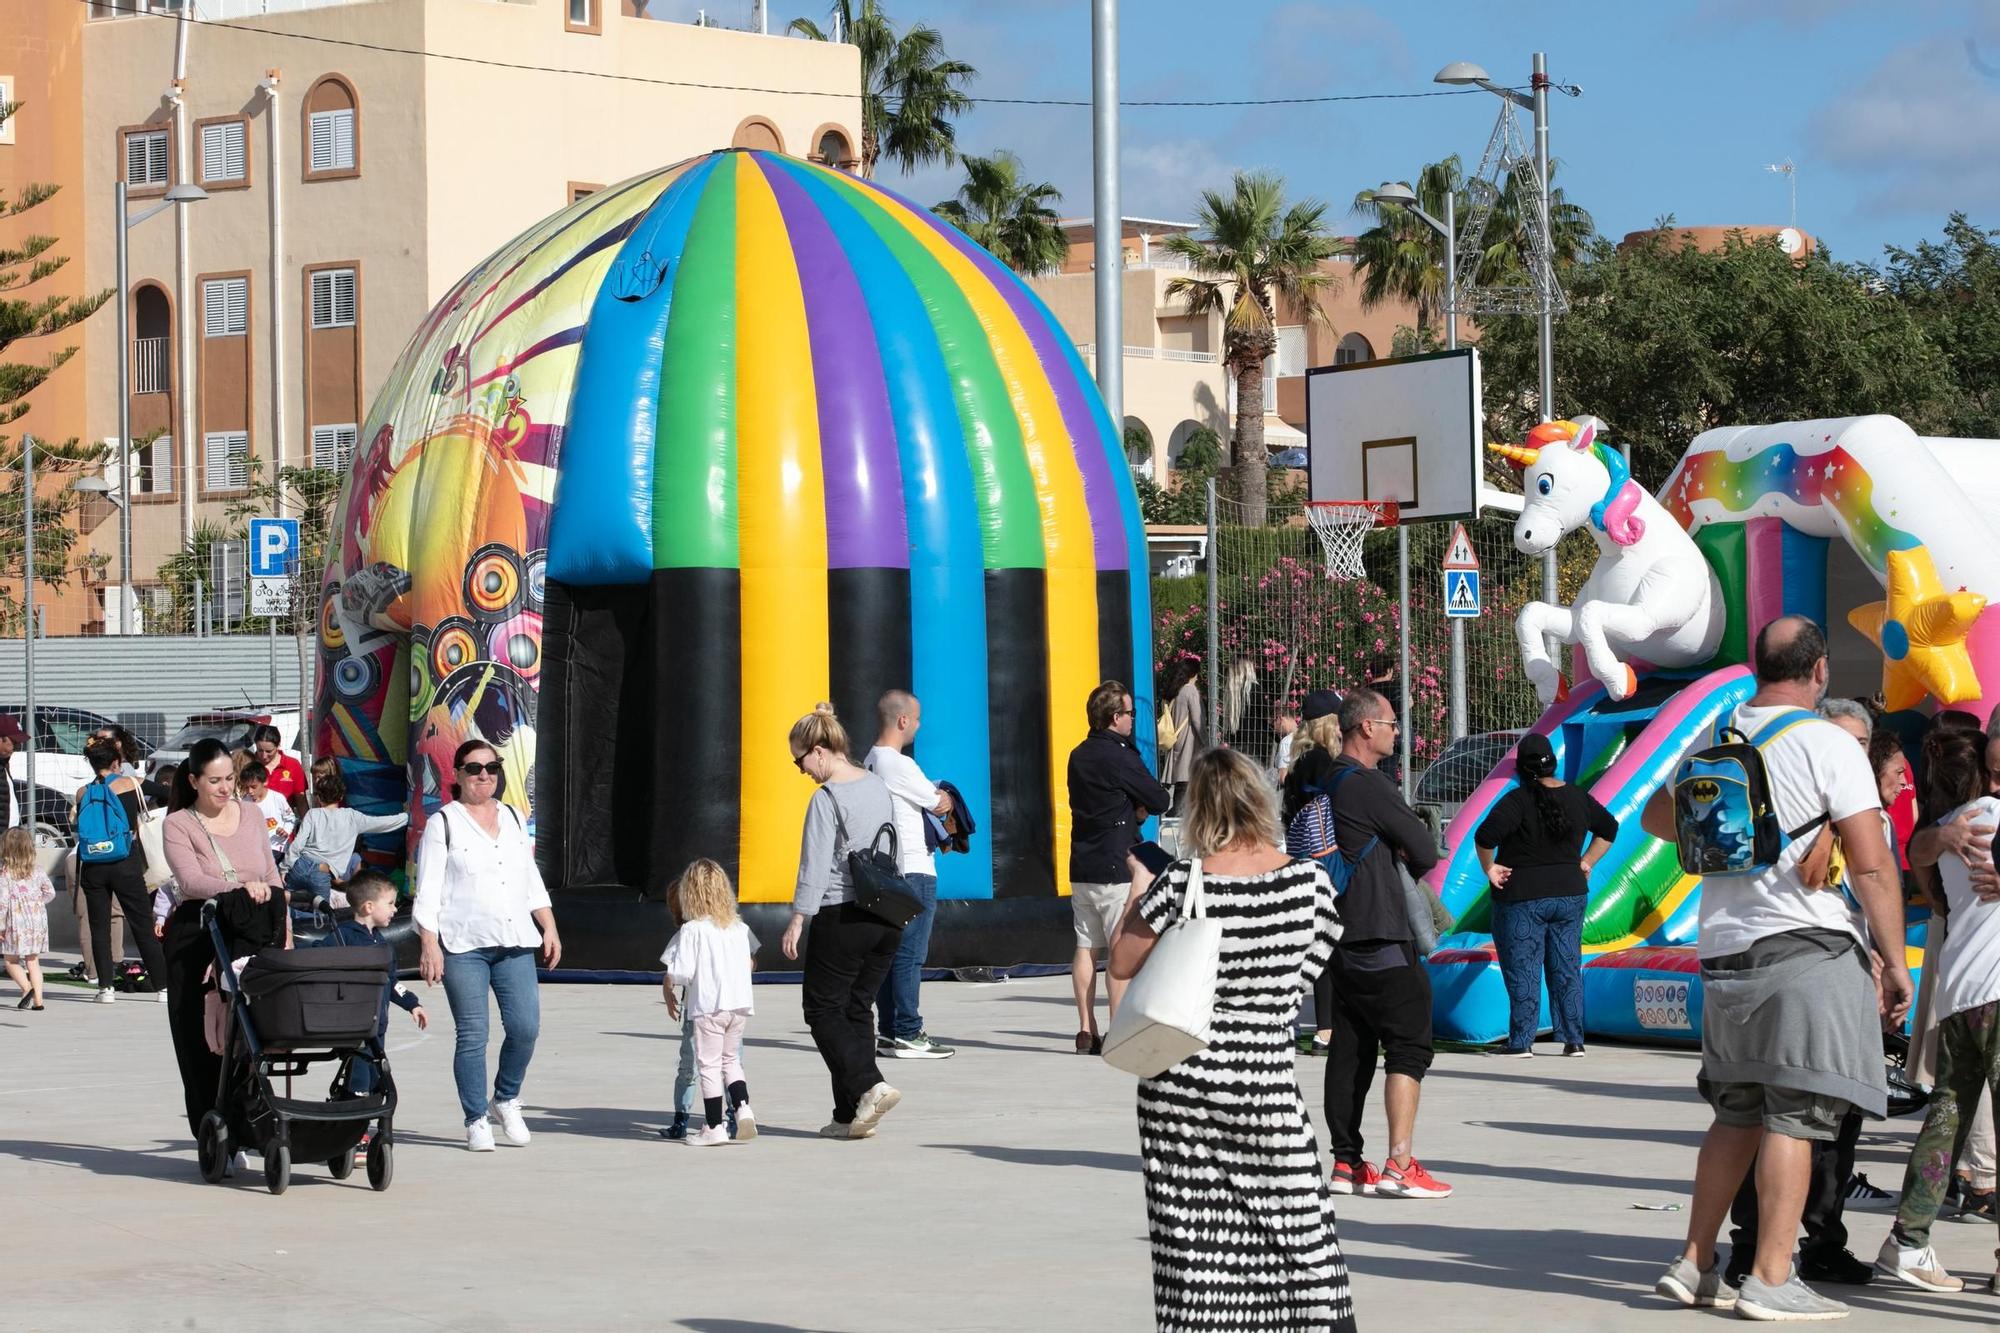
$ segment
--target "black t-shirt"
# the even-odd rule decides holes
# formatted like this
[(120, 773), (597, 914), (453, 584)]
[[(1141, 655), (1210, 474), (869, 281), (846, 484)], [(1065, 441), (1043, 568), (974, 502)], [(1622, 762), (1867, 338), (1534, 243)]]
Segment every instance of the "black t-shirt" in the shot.
[(1570, 783), (1543, 790), (1559, 802), (1568, 826), (1563, 834), (1554, 837), (1545, 829), (1534, 793), (1518, 786), (1504, 795), (1474, 833), (1477, 846), (1495, 851), (1495, 860), (1513, 871), (1504, 888), (1497, 891), (1498, 900), (1506, 902), (1586, 894), (1589, 887), (1580, 862), (1586, 834), (1606, 841), (1616, 838), (1619, 822), (1585, 790)]

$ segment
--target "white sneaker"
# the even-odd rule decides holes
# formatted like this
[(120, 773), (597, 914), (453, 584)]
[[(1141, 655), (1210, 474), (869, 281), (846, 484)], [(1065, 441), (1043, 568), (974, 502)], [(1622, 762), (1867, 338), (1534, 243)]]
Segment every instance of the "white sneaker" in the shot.
[(819, 1137), (837, 1140), (857, 1140), (874, 1137), (873, 1128), (863, 1129), (856, 1123), (846, 1123), (831, 1121), (818, 1131)]
[(1964, 1280), (1951, 1275), (1932, 1247), (1904, 1247), (1893, 1232), (1884, 1242), (1874, 1266), (1876, 1273), (1919, 1290), (1934, 1292), (1958, 1292), (1964, 1289)]
[(95, 1000), (99, 1004), (111, 1004), (116, 1002), (116, 993), (114, 988), (106, 986), (98, 989)]
[(878, 1082), (863, 1095), (857, 1104), (853, 1125), (857, 1131), (872, 1133), (883, 1117), (900, 1102), (902, 1094), (886, 1082)]
[(689, 1135), (686, 1141), (691, 1146), (695, 1147), (727, 1145), (730, 1141), (725, 1125), (714, 1126), (705, 1126), (698, 1132)]
[(467, 1144), (468, 1150), (475, 1152), (494, 1152), (495, 1144), (491, 1126), (487, 1120), (481, 1119), (466, 1126)]
[(499, 1124), (507, 1141), (514, 1146), (527, 1146), (531, 1139), (531, 1135), (523, 1117), (518, 1100), (493, 1101), (489, 1114), (493, 1120)]
[(746, 1142), (755, 1139), (759, 1133), (754, 1115), (749, 1104), (746, 1102), (738, 1106), (736, 1113), (736, 1125), (734, 1139), (738, 1142)]

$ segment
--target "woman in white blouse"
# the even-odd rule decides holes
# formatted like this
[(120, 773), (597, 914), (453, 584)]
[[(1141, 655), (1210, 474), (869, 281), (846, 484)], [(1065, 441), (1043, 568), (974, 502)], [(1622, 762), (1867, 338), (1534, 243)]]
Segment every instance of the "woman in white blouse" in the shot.
[[(474, 739), (459, 746), (454, 758), (453, 801), (430, 816), (419, 843), (414, 917), (422, 942), (420, 974), (427, 983), (443, 982), (456, 1029), (454, 1072), (471, 1151), (493, 1151), (492, 1115), (510, 1143), (524, 1147), (531, 1139), (517, 1099), (538, 1036), (539, 1006), (535, 952), (539, 946), (544, 967), (555, 968), (561, 957), (561, 945), (547, 892), (535, 863), (533, 845), (519, 814), (496, 799), (502, 790), (503, 763), (488, 743)], [(489, 989), (498, 1001), (504, 1036), (490, 1102), (486, 1085)]]

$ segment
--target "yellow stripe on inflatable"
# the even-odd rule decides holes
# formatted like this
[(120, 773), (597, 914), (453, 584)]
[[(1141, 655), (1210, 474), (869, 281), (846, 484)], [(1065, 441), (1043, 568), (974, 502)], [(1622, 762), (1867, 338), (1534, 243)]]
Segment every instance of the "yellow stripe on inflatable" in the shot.
[(1083, 704), (1100, 678), (1095, 553), (1089, 512), (1075, 450), (1048, 378), (1026, 333), (1003, 296), (971, 260), (900, 203), (882, 194), (875, 198), (941, 264), (965, 296), (989, 340), (1023, 435), (1026, 461), (1038, 487), (1046, 567), (1050, 764), (1055, 878), (1059, 895), (1068, 895), (1071, 823), (1067, 784), (1067, 757), (1088, 731)]
[[(737, 222), (736, 459), (741, 631), (741, 784), (738, 893), (744, 901), (789, 901), (797, 871), (796, 837), (814, 787), (791, 763), (786, 738), (792, 723), (830, 693), (830, 671), (826, 518), (815, 384), (803, 295), (777, 200), (748, 154), (735, 156)], [(845, 719), (866, 729), (869, 719)]]

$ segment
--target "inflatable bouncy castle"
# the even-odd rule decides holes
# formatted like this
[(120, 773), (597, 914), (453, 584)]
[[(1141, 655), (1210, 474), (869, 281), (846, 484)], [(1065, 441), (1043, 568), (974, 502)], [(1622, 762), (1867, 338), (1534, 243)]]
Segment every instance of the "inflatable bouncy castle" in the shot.
[(728, 868), (768, 951), (792, 894), (809, 782), (793, 766), (786, 735), (794, 720), (828, 698), (865, 751), (881, 691), (908, 687), (924, 702), (915, 758), (960, 791), (979, 829), (965, 852), (941, 857), (934, 964), (1003, 964), (1068, 958), (1066, 754), (1086, 734), (1085, 698), (1102, 678), (1126, 681), (1136, 695), (1140, 748), (1151, 760), (1152, 679), (1145, 539), (1120, 439), (1071, 340), (1016, 275), (933, 215), (869, 182), (774, 153), (727, 150), (598, 191), (526, 232), (463, 278), (418, 328), (371, 410), (339, 513), (320, 626), (320, 752), (339, 757), (358, 805), (411, 810), (413, 831), (448, 797), (452, 751), (471, 736), (491, 742), (507, 766), (504, 797), (528, 822), (564, 928), (566, 964), (595, 969), (651, 968), (667, 933), (663, 892), (690, 859), (710, 855)]
[[(1588, 526), (1601, 556), (1573, 607), (1528, 606), (1519, 627), (1524, 659), (1549, 708), (1533, 729), (1551, 739), (1563, 778), (1587, 787), (1620, 821), (1619, 838), (1594, 870), (1584, 923), (1584, 1015), (1591, 1035), (1698, 1041), (1701, 993), (1694, 947), (1701, 880), (1682, 874), (1674, 848), (1639, 827), (1644, 803), (1755, 688), (1746, 662), (1756, 630), (1784, 613), (1850, 625), (1872, 644), (1869, 677), (1835, 682), (1848, 693), (1883, 691), (1893, 727), (1921, 728), (1920, 704), (1966, 708), (1984, 718), (2000, 698), (2000, 565), (2000, 441), (1925, 438), (1888, 416), (1713, 429), (1697, 437), (1657, 497), (1643, 495), (1587, 419), (1540, 426), (1537, 437), (1500, 451), (1522, 468), (1525, 501), (1515, 540), (1524, 552), (1548, 548), (1562, 532)], [(1491, 902), (1472, 840), (1479, 822), (1515, 780), (1511, 752), (1457, 814), (1430, 883), (1455, 918), (1455, 931), (1430, 958), (1438, 1036), (1480, 1043), (1506, 1035), (1508, 1004), (1490, 938)], [(1575, 683), (1563, 692), (1541, 642), (1545, 633), (1575, 645)]]

